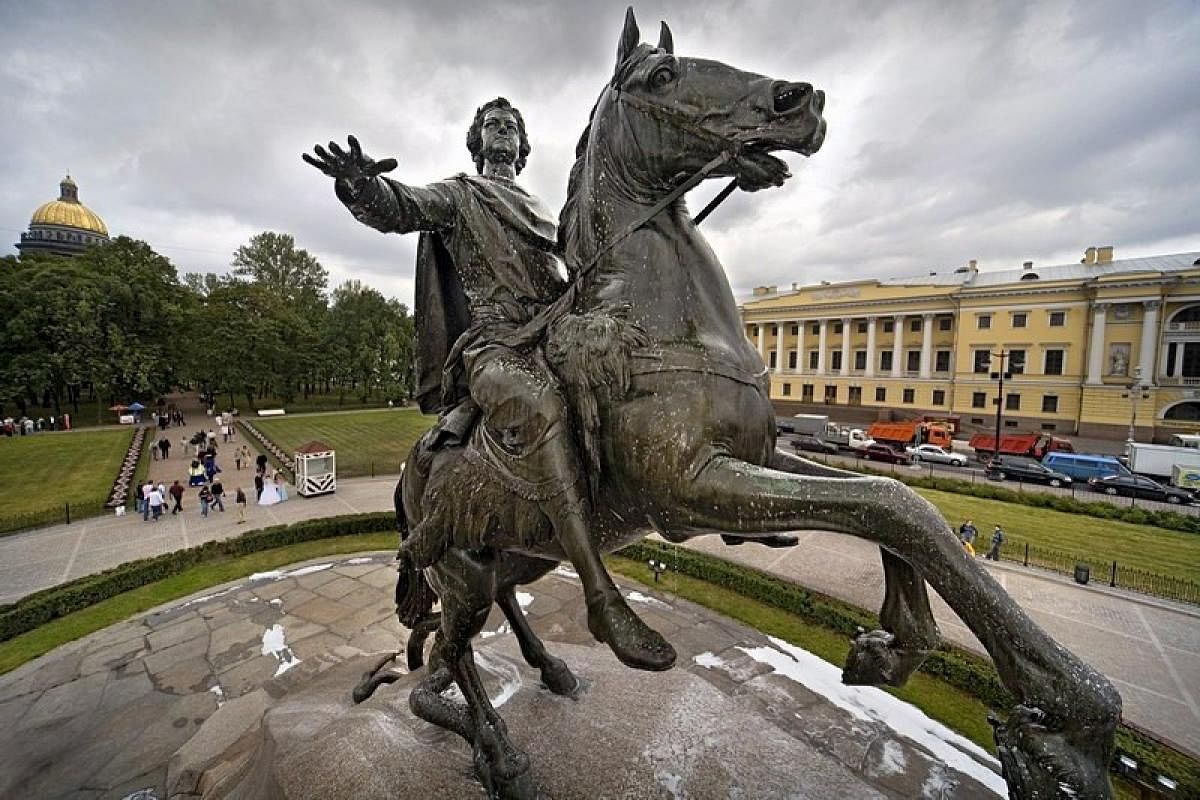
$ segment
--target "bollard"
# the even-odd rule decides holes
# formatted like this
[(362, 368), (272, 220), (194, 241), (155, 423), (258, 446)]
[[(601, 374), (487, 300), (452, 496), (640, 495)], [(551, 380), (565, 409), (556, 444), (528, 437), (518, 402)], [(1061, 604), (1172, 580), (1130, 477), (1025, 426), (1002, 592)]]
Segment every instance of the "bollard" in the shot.
[(70, 507), (69, 503), (66, 503), (65, 506), (66, 524), (71, 524)]
[(1110, 587), (1115, 588), (1116, 584), (1117, 566), (1117, 562), (1113, 561), (1111, 566), (1110, 579)]
[(1029, 565), (1029, 544), (1025, 542), (1024, 549), (1024, 553), (1023, 566), (1028, 567)]
[(375, 463), (373, 459), (370, 463), (370, 475), (373, 479), (375, 476)]

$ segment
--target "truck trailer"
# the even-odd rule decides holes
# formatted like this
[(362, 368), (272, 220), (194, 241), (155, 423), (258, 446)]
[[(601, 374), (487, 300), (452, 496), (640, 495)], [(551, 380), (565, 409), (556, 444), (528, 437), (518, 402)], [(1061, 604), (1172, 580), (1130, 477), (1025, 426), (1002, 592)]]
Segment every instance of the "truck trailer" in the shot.
[[(1051, 452), (1075, 452), (1072, 444), (1067, 440), (1045, 434), (1031, 433), (1001, 435), (1000, 441), (999, 455), (1032, 458), (1039, 461)], [(980, 459), (987, 459), (996, 454), (996, 440), (993, 434), (975, 434), (969, 441), (969, 445)]]
[[(1188, 481), (1183, 476), (1189, 473), (1193, 473), (1200, 469), (1200, 449), (1167, 445), (1146, 444), (1131, 442), (1126, 445), (1125, 455), (1128, 467), (1132, 472), (1164, 482)], [(1180, 472), (1176, 472), (1176, 467), (1182, 468)]]

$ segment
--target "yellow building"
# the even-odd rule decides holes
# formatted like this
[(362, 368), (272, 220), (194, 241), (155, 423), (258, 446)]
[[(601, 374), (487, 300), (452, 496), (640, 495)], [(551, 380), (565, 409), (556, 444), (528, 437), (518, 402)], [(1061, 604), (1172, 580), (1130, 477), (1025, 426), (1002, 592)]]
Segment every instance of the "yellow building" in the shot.
[(1125, 439), (1136, 414), (1137, 438), (1163, 440), (1174, 432), (1200, 432), (1200, 252), (1114, 261), (1112, 247), (1089, 247), (1079, 263), (981, 272), (974, 261), (950, 272), (905, 279), (867, 280), (809, 286), (761, 287), (740, 304), (747, 337), (756, 344), (771, 374), (771, 396), (779, 413), (826, 413), (839, 420), (861, 422), (922, 417), (955, 418), (966, 432), (994, 430), (1000, 352), (1006, 357), (1004, 429)]

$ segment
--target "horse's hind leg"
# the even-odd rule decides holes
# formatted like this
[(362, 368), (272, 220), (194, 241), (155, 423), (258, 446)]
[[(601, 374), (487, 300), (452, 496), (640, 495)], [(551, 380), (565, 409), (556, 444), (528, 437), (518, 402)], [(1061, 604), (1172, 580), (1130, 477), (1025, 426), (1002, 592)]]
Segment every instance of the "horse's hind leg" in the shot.
[(838, 531), (870, 539), (917, 568), (981, 642), (991, 656), (1004, 685), (1019, 701), (1006, 725), (997, 725), (996, 738), (1014, 797), (1059, 797), (1059, 784), (1068, 786), (1080, 797), (1110, 797), (1107, 768), (1121, 707), (1120, 697), (1107, 679), (1048, 636), (964, 549), (936, 508), (903, 484), (886, 478), (802, 478), (726, 457), (712, 459), (683, 491), (688, 494), (672, 514), (671, 524), (746, 533), (812, 529)]
[[(932, 614), (924, 580), (909, 563), (881, 547), (885, 587), (885, 597), (879, 614), (881, 629), (855, 635), (843, 675), (846, 684), (903, 686), (940, 641), (940, 633)], [(772, 463), (773, 468), (796, 475), (832, 478), (859, 478), (860, 474), (823, 465), (776, 449)]]
[(529, 665), (539, 670), (544, 685), (555, 694), (573, 697), (577, 694), (580, 684), (565, 662), (549, 653), (542, 642), (532, 630), (515, 596), (514, 588), (510, 587), (498, 592), (496, 601), (509, 622), (516, 637), (522, 654)]

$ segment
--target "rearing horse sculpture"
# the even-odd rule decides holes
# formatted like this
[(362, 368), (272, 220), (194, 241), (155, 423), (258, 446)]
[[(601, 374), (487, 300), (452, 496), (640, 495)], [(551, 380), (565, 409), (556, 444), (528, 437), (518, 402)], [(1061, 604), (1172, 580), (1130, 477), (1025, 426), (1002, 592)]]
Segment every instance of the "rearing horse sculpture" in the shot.
[[(903, 684), (939, 640), (924, 584), (931, 584), (986, 647), (1017, 706), (994, 731), (1006, 779), (1013, 798), (1110, 798), (1107, 770), (1121, 699), (1107, 680), (1045, 634), (962, 548), (935, 507), (897, 481), (830, 469), (776, 450), (774, 422), (761, 358), (748, 341), (724, 271), (680, 199), (651, 214), (687, 177), (733, 176), (744, 190), (782, 184), (788, 169), (771, 151), (816, 152), (824, 139), (823, 93), (806, 84), (777, 81), (707, 60), (677, 57), (666, 24), (657, 47), (642, 44), (631, 9), (626, 17), (613, 78), (603, 89), (578, 147), (559, 233), (574, 279), (571, 315), (552, 321), (544, 348), (580, 413), (580, 436), (594, 457), (595, 530), (606, 552), (656, 531), (675, 542), (717, 531), (753, 540), (803, 528), (849, 533), (879, 543), (887, 583), (879, 630), (856, 637), (843, 675), (846, 682)], [(524, 656), (556, 694), (575, 694), (578, 684), (565, 663), (549, 654), (530, 629), (515, 599), (514, 587), (537, 580), (564, 558), (534, 506), (488, 478), (460, 449), (429, 450), (417, 445), (395, 494), (402, 535), (428, 515), (426, 488), (433, 480), (462, 490), (439, 492), (436, 502), (455, 503), (453, 547), (424, 573), (402, 569), (397, 589), (398, 616), (413, 630), (408, 649), (410, 668), (420, 667), (425, 638), (436, 632), (427, 676), (410, 694), (415, 714), (459, 734), (473, 746), (476, 772), (494, 797), (534, 797), (528, 758), (509, 740), (504, 723), (489, 701), (475, 667), (471, 644), (495, 601), (511, 623)], [(441, 695), (453, 682), (462, 690), (465, 706)], [(431, 613), (435, 592), (442, 610)]]

